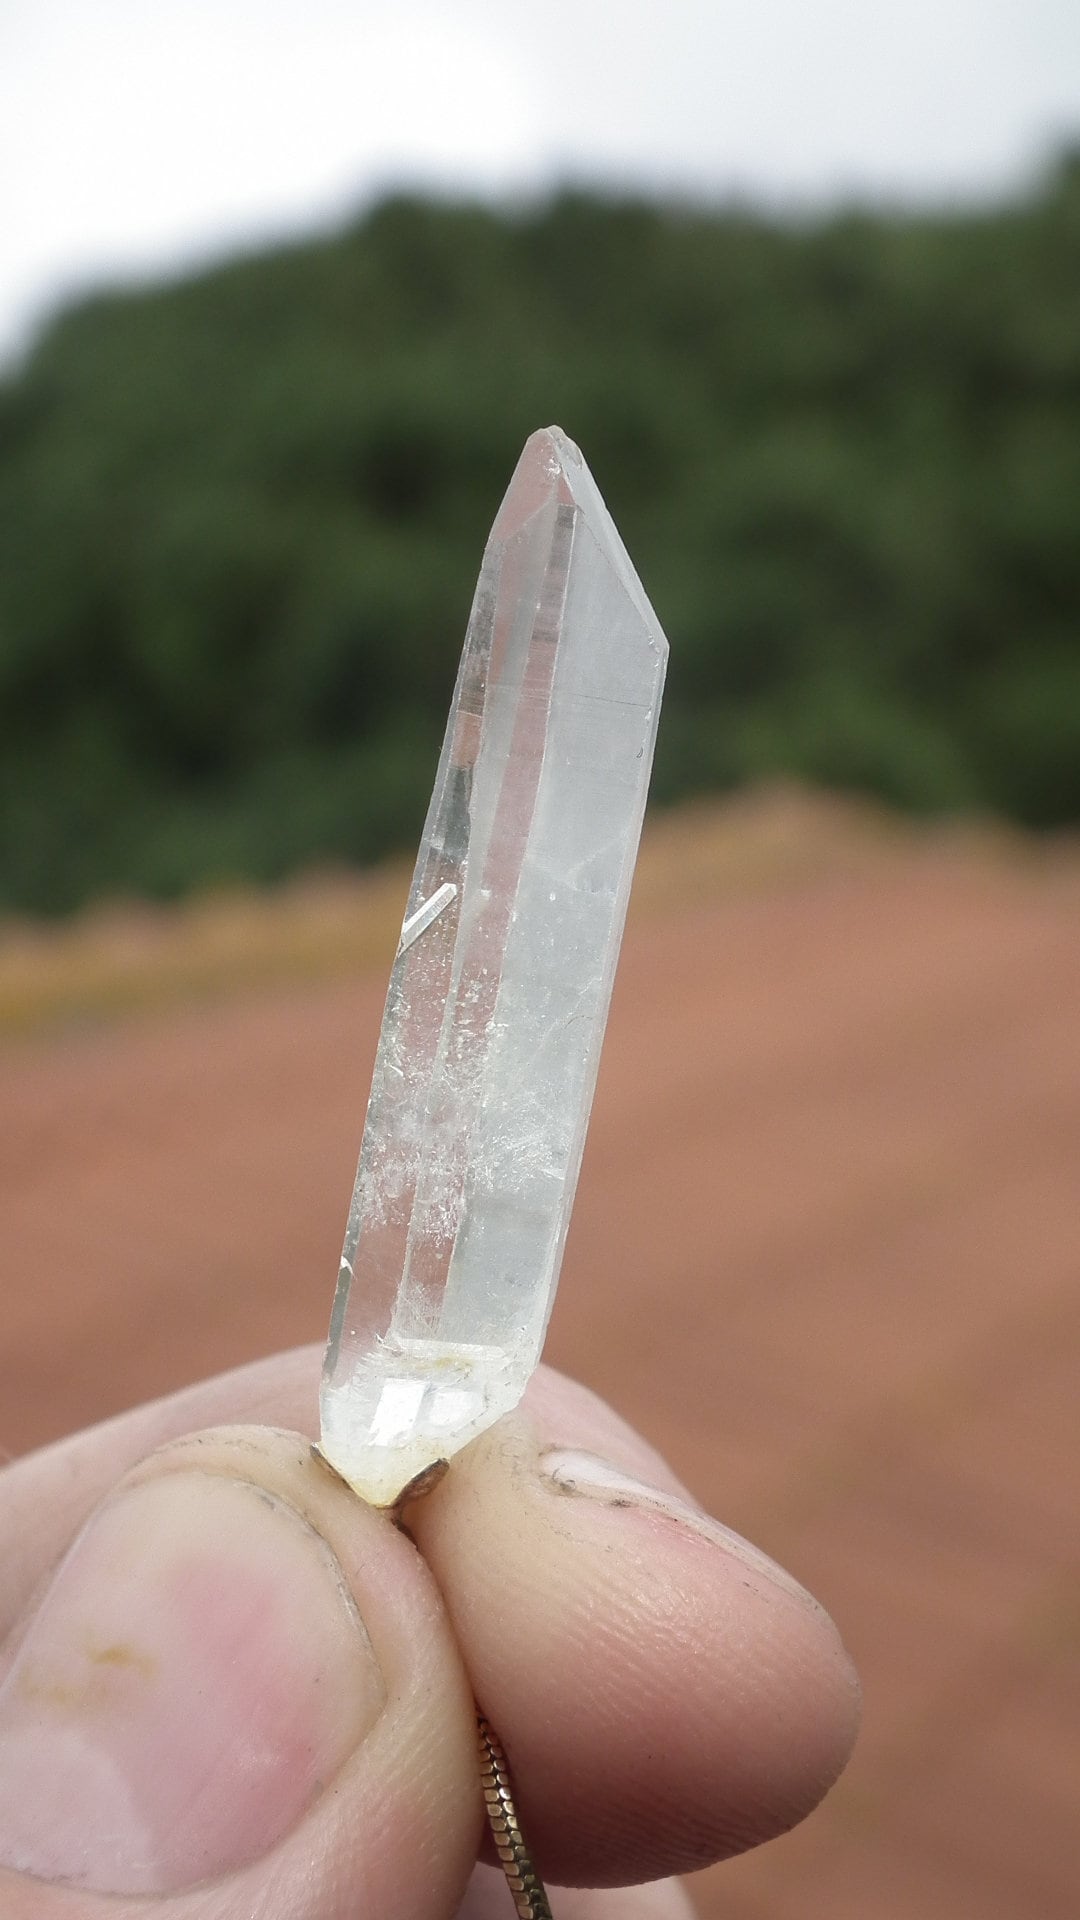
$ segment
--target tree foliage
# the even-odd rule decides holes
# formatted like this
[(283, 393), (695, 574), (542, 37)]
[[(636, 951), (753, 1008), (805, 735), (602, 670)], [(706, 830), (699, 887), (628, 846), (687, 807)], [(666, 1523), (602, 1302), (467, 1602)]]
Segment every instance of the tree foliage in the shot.
[(517, 213), (392, 198), (336, 238), (242, 260), (168, 288), (96, 299), (61, 315), (0, 394), (0, 904), (61, 910), (104, 890), (167, 894), (228, 876), (272, 878), (313, 859), (368, 861), (412, 839), (420, 822), (482, 543), (522, 439), (553, 418), (584, 446), (674, 645), (656, 785), (662, 799), (784, 771), (877, 793), (908, 809), (992, 808), (1039, 827), (1080, 818), (1080, 157), (1066, 160), (1030, 204), (988, 213), (904, 218), (851, 213), (814, 225), (777, 224), (738, 209), (711, 213), (568, 194)]

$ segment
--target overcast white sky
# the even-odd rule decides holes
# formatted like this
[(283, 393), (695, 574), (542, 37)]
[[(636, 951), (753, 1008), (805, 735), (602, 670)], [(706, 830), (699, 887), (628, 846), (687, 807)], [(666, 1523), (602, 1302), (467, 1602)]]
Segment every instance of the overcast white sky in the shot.
[(10, 354), (64, 292), (103, 280), (145, 275), (335, 219), (390, 180), (493, 192), (539, 188), (556, 177), (817, 204), (850, 194), (924, 202), (999, 195), (1022, 186), (1063, 137), (1080, 137), (1080, 0), (0, 0), (0, 355)]

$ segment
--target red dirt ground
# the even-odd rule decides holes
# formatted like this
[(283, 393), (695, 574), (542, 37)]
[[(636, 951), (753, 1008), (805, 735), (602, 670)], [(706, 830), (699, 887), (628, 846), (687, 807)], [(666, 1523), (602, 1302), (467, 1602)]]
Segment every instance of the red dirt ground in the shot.
[[(834, 1612), (865, 1677), (866, 1727), (852, 1768), (820, 1812), (792, 1837), (700, 1877), (694, 1888), (703, 1915), (747, 1920), (1075, 1920), (1080, 1904), (1076, 1801), (1080, 1778), (1080, 1389), (1080, 862), (1041, 863), (943, 839), (883, 843), (879, 858), (809, 858), (657, 906), (639, 915), (628, 938), (548, 1358), (601, 1390), (653, 1437), (708, 1505), (791, 1566)], [(384, 989), (382, 969), (357, 981), (289, 985), (4, 1041), (0, 1071), (0, 1439), (14, 1453), (152, 1394), (324, 1331)]]

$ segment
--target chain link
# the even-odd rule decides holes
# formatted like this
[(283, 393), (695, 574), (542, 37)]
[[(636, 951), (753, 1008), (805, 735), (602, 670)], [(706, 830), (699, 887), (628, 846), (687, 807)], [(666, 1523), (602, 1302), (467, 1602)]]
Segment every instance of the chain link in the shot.
[(478, 1722), (482, 1788), (493, 1839), (520, 1920), (552, 1920), (551, 1908), (543, 1885), (533, 1865), (516, 1810), (506, 1757), (500, 1742), (487, 1720), (479, 1715)]

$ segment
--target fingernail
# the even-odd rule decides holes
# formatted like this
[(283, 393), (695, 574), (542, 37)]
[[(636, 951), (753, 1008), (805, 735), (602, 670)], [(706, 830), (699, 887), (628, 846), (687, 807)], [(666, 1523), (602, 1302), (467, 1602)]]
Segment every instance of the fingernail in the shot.
[(353, 1598), (330, 1547), (297, 1511), (254, 1485), (211, 1473), (174, 1472), (122, 1492), (96, 1514), (67, 1554), (0, 1687), (0, 1866), (110, 1894), (172, 1892), (247, 1864), (284, 1837), (376, 1721), (386, 1699), (383, 1679)]
[(819, 1603), (786, 1570), (750, 1542), (687, 1501), (629, 1475), (602, 1458), (583, 1451), (551, 1448), (541, 1456), (541, 1469), (560, 1493), (591, 1498), (610, 1506), (632, 1506), (666, 1516), (680, 1523), (740, 1560), (747, 1567), (790, 1594), (819, 1610)]

